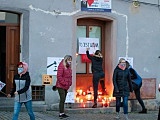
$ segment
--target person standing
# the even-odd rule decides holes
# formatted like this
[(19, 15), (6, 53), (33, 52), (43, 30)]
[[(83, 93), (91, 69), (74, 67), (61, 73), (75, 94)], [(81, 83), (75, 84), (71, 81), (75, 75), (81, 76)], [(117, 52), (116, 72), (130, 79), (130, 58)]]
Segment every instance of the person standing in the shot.
[(92, 57), (89, 53), (89, 47), (88, 49), (87, 47), (86, 52), (88, 59), (90, 59), (92, 63), (91, 69), (93, 74), (93, 81), (92, 79), (93, 83), (94, 98), (94, 106), (93, 104), (92, 108), (96, 108), (97, 106), (98, 89), (98, 85), (101, 78), (104, 78), (105, 75), (103, 71), (102, 65), (103, 61), (103, 57), (100, 50), (96, 50), (96, 51)]
[(30, 83), (31, 81), (30, 76), (28, 70), (28, 64), (24, 62), (20, 62), (17, 64), (18, 70), (18, 74), (14, 75), (13, 82), (13, 88), (10, 93), (10, 94), (7, 95), (7, 97), (11, 97), (15, 96), (14, 109), (13, 119), (11, 120), (18, 120), (19, 113), (21, 108), (22, 104), (24, 104), (30, 117), (30, 120), (35, 120), (35, 118), (32, 108), (32, 98), (30, 88)]
[(70, 117), (64, 113), (64, 104), (66, 99), (67, 91), (72, 84), (72, 70), (71, 68), (72, 56), (68, 55), (66, 55), (62, 61), (60, 63), (58, 67), (57, 74), (56, 88), (57, 88), (60, 98), (59, 107), (59, 117), (61, 118), (63, 118)]
[[(160, 105), (159, 107), (158, 116), (157, 120), (160, 120)], [(160, 92), (160, 85), (158, 88), (159, 92)]]
[(114, 70), (113, 77), (113, 87), (114, 85), (113, 93), (113, 97), (116, 97), (116, 110), (117, 114), (116, 119), (120, 119), (120, 115), (119, 115), (121, 104), (121, 97), (123, 100), (123, 108), (125, 120), (129, 120), (128, 115), (128, 97), (133, 90), (130, 76), (129, 71), (126, 67), (126, 62), (124, 58), (121, 58), (119, 61), (119, 63)]
[(147, 113), (147, 109), (145, 107), (143, 100), (141, 98), (140, 93), (140, 89), (142, 85), (142, 79), (137, 73), (131, 66), (128, 61), (126, 61), (126, 65), (129, 70), (131, 77), (133, 89), (135, 94), (136, 98), (140, 104), (142, 108), (142, 111), (138, 112), (141, 113)]

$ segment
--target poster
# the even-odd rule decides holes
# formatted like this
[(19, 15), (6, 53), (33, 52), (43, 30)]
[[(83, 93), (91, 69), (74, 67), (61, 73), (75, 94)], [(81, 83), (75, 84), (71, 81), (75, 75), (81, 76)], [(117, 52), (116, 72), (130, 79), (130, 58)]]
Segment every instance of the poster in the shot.
[(81, 11), (86, 11), (101, 12), (111, 12), (111, 0), (81, 0)]
[(90, 48), (89, 51), (90, 54), (93, 54), (97, 49), (98, 51), (100, 47), (99, 46), (99, 38), (81, 38), (77, 39), (79, 40), (78, 44), (79, 42), (79, 54), (86, 54), (86, 48)]
[(64, 57), (48, 57), (47, 60), (47, 75), (57, 75), (57, 71), (59, 63), (60, 63), (63, 58)]

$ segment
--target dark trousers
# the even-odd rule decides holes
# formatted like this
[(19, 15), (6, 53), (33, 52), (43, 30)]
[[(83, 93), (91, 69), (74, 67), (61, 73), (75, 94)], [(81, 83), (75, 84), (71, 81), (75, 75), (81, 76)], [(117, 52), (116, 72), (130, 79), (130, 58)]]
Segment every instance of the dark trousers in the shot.
[(133, 88), (136, 98), (140, 104), (142, 108), (143, 111), (145, 108), (145, 106), (143, 100), (141, 98), (140, 93), (140, 89), (142, 85), (142, 84), (139, 86), (134, 83), (133, 84)]
[(94, 72), (93, 75), (93, 83), (94, 97), (94, 103), (97, 103), (98, 91), (98, 85), (101, 78), (104, 78), (104, 73), (100, 72)]
[(59, 111), (60, 113), (64, 113), (64, 104), (66, 99), (67, 91), (67, 90), (61, 88), (57, 88), (58, 90), (58, 91), (60, 98), (59, 107)]

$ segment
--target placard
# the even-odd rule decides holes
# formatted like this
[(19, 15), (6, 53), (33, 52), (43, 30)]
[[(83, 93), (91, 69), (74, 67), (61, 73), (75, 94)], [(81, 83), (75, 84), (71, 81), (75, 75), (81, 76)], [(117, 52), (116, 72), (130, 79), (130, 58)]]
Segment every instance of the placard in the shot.
[(63, 58), (64, 57), (48, 57), (47, 60), (47, 75), (57, 75), (57, 71), (59, 63), (60, 63)]
[(65, 103), (75, 103), (75, 98), (74, 100), (75, 96), (74, 98), (74, 92), (68, 92), (66, 98)]
[(79, 54), (86, 54), (86, 48), (89, 48), (89, 53), (91, 54), (95, 53), (96, 50), (99, 50), (100, 46), (99, 45), (99, 38), (81, 38), (77, 39), (79, 40)]
[(0, 81), (0, 92), (6, 84)]

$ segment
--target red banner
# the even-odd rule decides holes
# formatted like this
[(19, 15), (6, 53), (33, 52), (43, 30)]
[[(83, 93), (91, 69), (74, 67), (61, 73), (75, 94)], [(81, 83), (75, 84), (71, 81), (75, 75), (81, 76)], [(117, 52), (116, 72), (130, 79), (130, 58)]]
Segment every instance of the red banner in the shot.
[(88, 62), (89, 64), (91, 62), (90, 58), (89, 60), (86, 54), (81, 54), (81, 62), (84, 63)]

